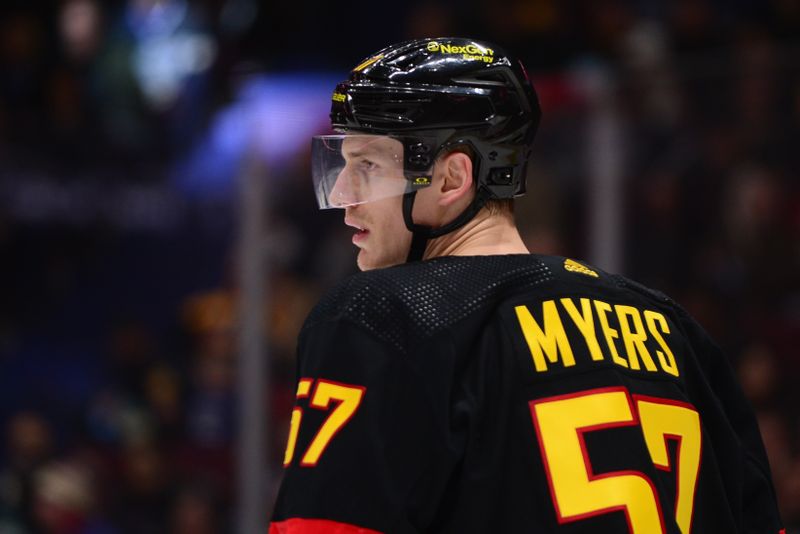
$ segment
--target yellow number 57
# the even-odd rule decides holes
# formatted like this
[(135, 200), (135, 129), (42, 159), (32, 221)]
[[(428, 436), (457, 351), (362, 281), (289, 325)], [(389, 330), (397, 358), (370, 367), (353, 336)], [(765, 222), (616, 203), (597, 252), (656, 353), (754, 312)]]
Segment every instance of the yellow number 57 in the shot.
[[(302, 458), (300, 465), (304, 467), (314, 467), (332, 439), (354, 415), (360, 404), (367, 388), (318, 379), (309, 404), (313, 408), (324, 410), (330, 410), (332, 402), (336, 403), (309, 446)], [(291, 416), (289, 436), (284, 457), (284, 466), (288, 466), (292, 461), (302, 419), (303, 411), (299, 406), (294, 408)], [(298, 400), (309, 397), (314, 380), (308, 378), (304, 378), (299, 381), (296, 396)]]
[[(625, 388), (604, 388), (532, 401), (530, 407), (540, 446), (558, 521), (564, 523), (617, 511), (624, 511), (632, 534), (665, 533), (665, 526), (658, 495), (652, 482), (644, 473), (631, 470), (594, 475), (592, 471), (583, 435), (587, 432), (640, 424), (651, 459), (657, 468), (677, 472), (675, 519), (683, 534), (690, 534), (695, 491), (700, 463), (702, 435), (699, 415), (692, 405), (667, 399), (633, 395), (636, 406)], [(679, 440), (676, 466), (670, 465), (667, 439)]]

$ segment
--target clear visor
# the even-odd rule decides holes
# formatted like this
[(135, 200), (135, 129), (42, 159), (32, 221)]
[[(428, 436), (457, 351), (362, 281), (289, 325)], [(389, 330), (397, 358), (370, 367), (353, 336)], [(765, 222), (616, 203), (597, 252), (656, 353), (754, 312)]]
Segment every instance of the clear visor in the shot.
[(401, 141), (387, 136), (349, 134), (343, 135), (314, 136), (312, 143), (312, 176), (318, 203), (320, 209), (343, 208), (392, 197), (401, 196), (407, 192), (430, 184), (429, 174), (421, 173), (410, 175), (404, 173), (404, 149)]

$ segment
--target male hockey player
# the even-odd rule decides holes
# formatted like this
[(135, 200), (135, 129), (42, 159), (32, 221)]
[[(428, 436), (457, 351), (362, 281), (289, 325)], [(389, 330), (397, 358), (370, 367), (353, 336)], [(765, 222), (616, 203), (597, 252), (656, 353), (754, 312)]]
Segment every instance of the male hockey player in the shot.
[(724, 356), (696, 323), (669, 297), (572, 259), (529, 255), (514, 225), (509, 203), (525, 189), (525, 168), (540, 114), (537, 98), (521, 64), (495, 45), (466, 38), (422, 39), (388, 47), (359, 64), (332, 94), (332, 124), (341, 134), (313, 139), (313, 175), (321, 208), (343, 208), (345, 223), (354, 227), (360, 273), (348, 279), (324, 297), (306, 321), (299, 340), (297, 395), (285, 457), (285, 474), (269, 533), (635, 533), (779, 533), (781, 528), (767, 461), (757, 425)]

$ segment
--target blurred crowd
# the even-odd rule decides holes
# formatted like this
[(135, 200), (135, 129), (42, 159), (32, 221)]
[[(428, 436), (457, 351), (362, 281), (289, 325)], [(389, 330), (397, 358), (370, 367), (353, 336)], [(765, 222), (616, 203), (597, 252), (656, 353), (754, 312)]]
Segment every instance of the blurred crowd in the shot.
[[(0, 530), (0, 534), (222, 533), (232, 531), (236, 501), (235, 466), (236, 411), (236, 200), (229, 190), (201, 197), (171, 188), (177, 162), (190, 152), (247, 75), (265, 70), (325, 69), (343, 74), (365, 55), (393, 41), (419, 36), (461, 34), (499, 41), (522, 56), (540, 92), (545, 115), (535, 146), (527, 196), (518, 202), (517, 219), (531, 251), (587, 258), (591, 249), (589, 179), (593, 163), (586, 127), (601, 113), (611, 114), (622, 139), (622, 273), (674, 296), (710, 332), (730, 358), (758, 415), (788, 532), (800, 532), (800, 255), (800, 0), (532, 0), (413, 2), (381, 8), (361, 0), (348, 3), (259, 2), (248, 0), (55, 1), (4, 3), (0, 11)], [(293, 396), (295, 338), (306, 314), (326, 288), (354, 270), (354, 251), (339, 214), (316, 211), (308, 171), (307, 152), (281, 164), (281, 188), (270, 193), (266, 233), (270, 289), (264, 333), (270, 361), (270, 395), (262, 401), (269, 426), (270, 499), (276, 487)], [(610, 96), (600, 103), (587, 92), (585, 72), (601, 72)]]

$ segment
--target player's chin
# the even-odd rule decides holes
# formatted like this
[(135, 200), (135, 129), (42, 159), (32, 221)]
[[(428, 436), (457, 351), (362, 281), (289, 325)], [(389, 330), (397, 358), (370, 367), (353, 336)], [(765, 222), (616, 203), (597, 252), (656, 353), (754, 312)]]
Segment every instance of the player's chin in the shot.
[(358, 268), (362, 271), (367, 271), (375, 269), (382, 267), (381, 266), (380, 262), (376, 261), (376, 257), (367, 250), (361, 247), (357, 258), (357, 262)]
[(403, 259), (392, 258), (386, 255), (379, 255), (365, 248), (361, 248), (357, 258), (357, 263), (358, 267), (361, 271), (365, 271), (389, 267), (395, 265), (402, 263)]

